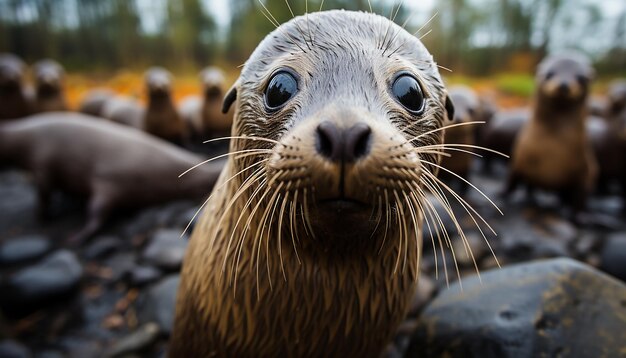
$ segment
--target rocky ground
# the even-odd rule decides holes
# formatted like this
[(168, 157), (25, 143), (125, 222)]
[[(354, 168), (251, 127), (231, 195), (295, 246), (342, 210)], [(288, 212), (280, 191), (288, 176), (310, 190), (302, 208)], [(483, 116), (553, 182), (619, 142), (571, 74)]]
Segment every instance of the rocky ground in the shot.
[[(450, 251), (446, 249), (445, 269), (440, 253), (435, 261), (429, 234), (426, 230), (421, 279), (411, 313), (387, 352), (387, 356), (441, 356), (506, 357), (525, 356), (571, 356), (573, 351), (583, 356), (626, 356), (626, 224), (621, 211), (622, 201), (617, 197), (594, 198), (590, 205), (591, 221), (580, 228), (566, 221), (557, 201), (548, 194), (540, 194), (532, 204), (519, 192), (507, 202), (497, 197), (507, 173), (503, 167), (490, 176), (474, 173), (472, 181), (501, 207), (505, 215), (501, 216), (477, 191), (471, 190), (466, 198), (499, 234), (492, 235), (484, 224), (479, 231), (460, 205), (454, 205), (481, 276), (477, 277), (474, 261), (456, 231), (454, 222), (444, 217), (443, 222), (452, 237), (460, 280)], [(180, 234), (200, 203), (180, 202), (136, 212), (121, 213), (102, 233), (79, 248), (67, 246), (65, 240), (80, 227), (84, 220), (82, 203), (62, 196), (55, 199), (51, 218), (41, 222), (36, 216), (36, 194), (28, 174), (14, 171), (0, 171), (0, 357), (78, 357), (163, 356), (167, 350), (167, 340), (171, 329), (178, 274), (186, 243)], [(494, 259), (481, 234), (482, 229), (499, 260)], [(542, 261), (536, 260), (556, 257), (573, 259)]]

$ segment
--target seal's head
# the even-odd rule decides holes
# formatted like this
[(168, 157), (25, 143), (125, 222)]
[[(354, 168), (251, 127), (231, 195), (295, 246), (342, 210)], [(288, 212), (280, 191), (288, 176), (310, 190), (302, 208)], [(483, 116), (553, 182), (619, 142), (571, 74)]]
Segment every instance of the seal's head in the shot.
[(170, 72), (163, 68), (159, 67), (153, 67), (146, 71), (145, 78), (145, 84), (149, 99), (153, 99), (164, 98), (170, 97), (171, 93), (172, 83), (172, 76)]
[(369, 241), (384, 240), (380, 225), (380, 216), (390, 215), (410, 222), (417, 215), (407, 210), (416, 210), (422, 197), (424, 177), (431, 181), (439, 161), (439, 152), (431, 146), (442, 143), (444, 120), (454, 117), (453, 108), (432, 57), (420, 41), (398, 26), (379, 16), (360, 12), (327, 11), (293, 19), (265, 38), (249, 59), (235, 85), (226, 96), (223, 110), (227, 111), (236, 101), (236, 115), (233, 132), (238, 136), (264, 139), (255, 141), (240, 139), (232, 140), (231, 152), (264, 149), (266, 153), (235, 160), (233, 170), (237, 172), (256, 162), (267, 160), (264, 164), (264, 179), (269, 191), (275, 193), (309, 220), (310, 228), (317, 240), (331, 246), (350, 244), (362, 245)]
[(221, 98), (223, 95), (225, 81), (225, 77), (224, 73), (220, 68), (214, 67), (206, 67), (200, 74), (200, 79), (203, 87), (203, 91), (206, 99), (211, 99)]
[(37, 89), (38, 92), (43, 93), (57, 93), (61, 91), (65, 74), (63, 67), (56, 61), (49, 59), (39, 61), (33, 65), (33, 71)]
[(617, 80), (611, 83), (608, 94), (608, 104), (609, 110), (611, 115), (618, 115), (626, 110), (626, 80)]
[(25, 66), (22, 60), (18, 57), (12, 54), (4, 53), (0, 53), (0, 89), (12, 90), (20, 89), (21, 87), (24, 75), (24, 70)]
[(539, 92), (542, 97), (553, 102), (568, 104), (569, 103), (583, 103), (586, 99), (589, 92), (591, 83), (594, 77), (595, 73), (589, 60), (582, 55), (574, 54), (563, 54), (549, 57), (541, 62), (538, 68), (536, 79), (539, 88)]

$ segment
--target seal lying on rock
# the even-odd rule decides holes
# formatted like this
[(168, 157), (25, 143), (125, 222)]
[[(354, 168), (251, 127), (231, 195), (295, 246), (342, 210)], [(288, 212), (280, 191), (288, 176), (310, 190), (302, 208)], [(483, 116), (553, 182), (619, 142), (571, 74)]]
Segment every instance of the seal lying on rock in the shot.
[(55, 112), (36, 115), (23, 120), (3, 123), (0, 127), (0, 163), (7, 163), (32, 171), (38, 190), (41, 208), (46, 209), (50, 192), (57, 189), (88, 199), (88, 219), (84, 228), (74, 236), (73, 241), (80, 241), (97, 232), (108, 217), (117, 209), (126, 207), (134, 208), (157, 204), (182, 198), (200, 198), (208, 194), (216, 181), (222, 166), (218, 164), (204, 166), (179, 179), (179, 174), (200, 162), (201, 158), (137, 130), (77, 113)]
[(345, 356), (350, 357), (379, 355), (405, 315), (415, 289), (421, 253), (422, 210), (432, 212), (424, 193), (428, 186), (437, 186), (436, 172), (443, 145), (443, 122), (455, 115), (433, 58), (419, 40), (382, 16), (361, 12), (327, 11), (296, 18), (283, 25), (264, 39), (247, 62), (236, 84), (225, 97), (224, 112), (236, 106), (230, 157), (198, 224), (194, 229), (183, 265), (177, 301), (175, 324), (169, 353), (172, 357), (240, 356), (245, 357), (285, 356), (292, 357)]

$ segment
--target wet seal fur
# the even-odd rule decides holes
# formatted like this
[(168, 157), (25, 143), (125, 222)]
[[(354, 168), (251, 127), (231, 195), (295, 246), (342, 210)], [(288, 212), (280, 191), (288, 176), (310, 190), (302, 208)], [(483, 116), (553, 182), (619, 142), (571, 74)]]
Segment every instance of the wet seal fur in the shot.
[(68, 110), (68, 107), (64, 92), (63, 83), (65, 75), (65, 71), (59, 63), (50, 59), (47, 59), (36, 62), (33, 66), (33, 71), (35, 82), (35, 111), (38, 113), (45, 112), (64, 111)]
[(540, 188), (557, 192), (564, 203), (569, 205), (576, 214), (585, 208), (586, 200), (595, 183), (597, 172), (597, 164), (585, 127), (587, 115), (587, 100), (591, 82), (594, 76), (594, 71), (587, 59), (581, 56), (572, 54), (564, 54), (547, 58), (540, 64), (536, 75), (537, 87), (534, 100), (532, 116), (529, 122), (524, 125), (516, 141), (513, 153), (513, 160), (506, 194), (510, 194), (521, 181), (532, 187)]
[(45, 213), (52, 190), (60, 190), (73, 195), (86, 198), (88, 202), (87, 223), (70, 241), (80, 242), (98, 231), (106, 220), (116, 209), (144, 207), (182, 198), (201, 198), (209, 193), (218, 177), (222, 167), (218, 164), (203, 167), (183, 178), (178, 177), (181, 172), (203, 160), (199, 157), (137, 130), (82, 114), (65, 112), (54, 112), (35, 115), (24, 119), (0, 124), (0, 163), (23, 168), (32, 172), (38, 190), (41, 213)]
[[(183, 266), (177, 299), (175, 323), (169, 353), (173, 357), (228, 356), (281, 356), (304, 357), (331, 356), (375, 356), (381, 352), (406, 313), (416, 286), (421, 251), (422, 207), (430, 204), (422, 196), (425, 184), (434, 178), (440, 155), (435, 149), (443, 143), (443, 124), (454, 112), (433, 59), (420, 41), (384, 17), (366, 13), (339, 11), (326, 11), (298, 17), (282, 25), (263, 40), (247, 62), (233, 89), (226, 96), (224, 110), (236, 104), (230, 158), (192, 235)], [(263, 94), (276, 71), (286, 71), (296, 79), (299, 91), (283, 108), (268, 113)], [(419, 114), (410, 113), (392, 96), (391, 87), (399, 74), (415, 76), (425, 95), (425, 110)], [(347, 148), (360, 148), (359, 158), (348, 158)], [(363, 135), (355, 143), (349, 140), (356, 131)], [(337, 140), (344, 146), (337, 148), (328, 144)]]
[(32, 102), (26, 94), (24, 86), (24, 78), (25, 64), (20, 58), (12, 54), (4, 53), (0, 53), (0, 120), (19, 118), (27, 116), (32, 113)]

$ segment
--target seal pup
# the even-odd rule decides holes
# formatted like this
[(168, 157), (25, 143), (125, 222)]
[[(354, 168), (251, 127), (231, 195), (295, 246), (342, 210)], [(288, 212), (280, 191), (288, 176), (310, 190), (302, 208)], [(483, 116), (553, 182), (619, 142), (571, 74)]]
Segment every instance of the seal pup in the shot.
[(575, 214), (584, 209), (587, 197), (594, 185), (597, 174), (597, 165), (590, 142), (585, 129), (587, 113), (587, 99), (591, 82), (594, 76), (594, 71), (587, 59), (579, 55), (566, 54), (548, 57), (540, 63), (536, 76), (537, 88), (535, 92), (532, 114), (530, 119), (523, 127), (515, 144), (511, 170), (505, 194), (510, 194), (521, 181), (530, 186), (557, 192), (564, 203), (570, 206)]
[(45, 212), (51, 190), (59, 190), (88, 199), (87, 224), (72, 238), (71, 242), (79, 242), (96, 233), (115, 210), (122, 208), (138, 208), (183, 198), (199, 198), (209, 193), (222, 168), (220, 164), (204, 166), (185, 178), (178, 179), (180, 173), (202, 161), (199, 157), (141, 131), (78, 113), (52, 112), (32, 116), (18, 121), (6, 122), (0, 125), (0, 162), (32, 171), (39, 195), (40, 212)]
[[(454, 117), (452, 121), (453, 125), (464, 124), (469, 124), (447, 128), (444, 137), (444, 143), (468, 145), (465, 149), (455, 148), (445, 150), (446, 155), (441, 159), (441, 166), (449, 170), (447, 171), (440, 171), (440, 176), (444, 181), (451, 182), (458, 182), (460, 185), (460, 193), (465, 194), (469, 188), (469, 184), (465, 181), (459, 179), (458, 176), (468, 179), (474, 155), (471, 147), (475, 144), (477, 127), (483, 118), (482, 109), (482, 104), (479, 98), (473, 90), (465, 86), (454, 86), (449, 89), (449, 95), (455, 108)], [(472, 123), (478, 124), (476, 126), (468, 125)]]
[(421, 252), (422, 211), (432, 213), (433, 209), (423, 193), (437, 186), (436, 173), (443, 146), (444, 122), (455, 115), (436, 65), (422, 42), (386, 18), (369, 13), (334, 10), (310, 14), (292, 19), (267, 36), (247, 61), (238, 80), (225, 97), (223, 111), (236, 107), (228, 162), (192, 234), (183, 265), (177, 299), (175, 321), (169, 352), (171, 357), (199, 357), (216, 356), (261, 357), (378, 356), (404, 316), (415, 289)]
[(105, 105), (108, 101), (112, 99), (116, 96), (114, 92), (108, 89), (95, 89), (89, 91), (83, 98), (79, 106), (79, 112), (89, 115), (97, 117), (103, 117), (103, 109)]
[(68, 108), (64, 93), (63, 83), (65, 72), (62, 66), (56, 61), (50, 59), (46, 59), (38, 62), (33, 65), (33, 71), (35, 82), (35, 112), (39, 113), (43, 112), (66, 111)]
[(203, 97), (191, 96), (184, 99), (179, 106), (179, 111), (189, 129), (190, 137), (196, 141), (203, 141), (214, 138), (229, 136), (232, 125), (233, 110), (226, 113), (222, 113), (222, 103), (226, 87), (226, 81), (225, 76), (222, 70), (216, 67), (208, 67), (200, 73), (200, 78), (202, 85)]
[(7, 119), (20, 118), (31, 114), (32, 110), (32, 102), (25, 93), (24, 84), (24, 74), (25, 64), (20, 58), (12, 54), (4, 53), (0, 53), (0, 121)]
[(143, 130), (143, 122), (146, 110), (138, 101), (133, 98), (125, 96), (115, 96), (104, 102), (102, 109), (102, 117), (116, 123)]
[(153, 67), (148, 70), (145, 75), (145, 85), (148, 99), (148, 103), (143, 118), (143, 127), (145, 131), (149, 133), (165, 140), (179, 145), (183, 144), (185, 137), (185, 126), (173, 102), (172, 95), (172, 77), (170, 72), (160, 67)]

